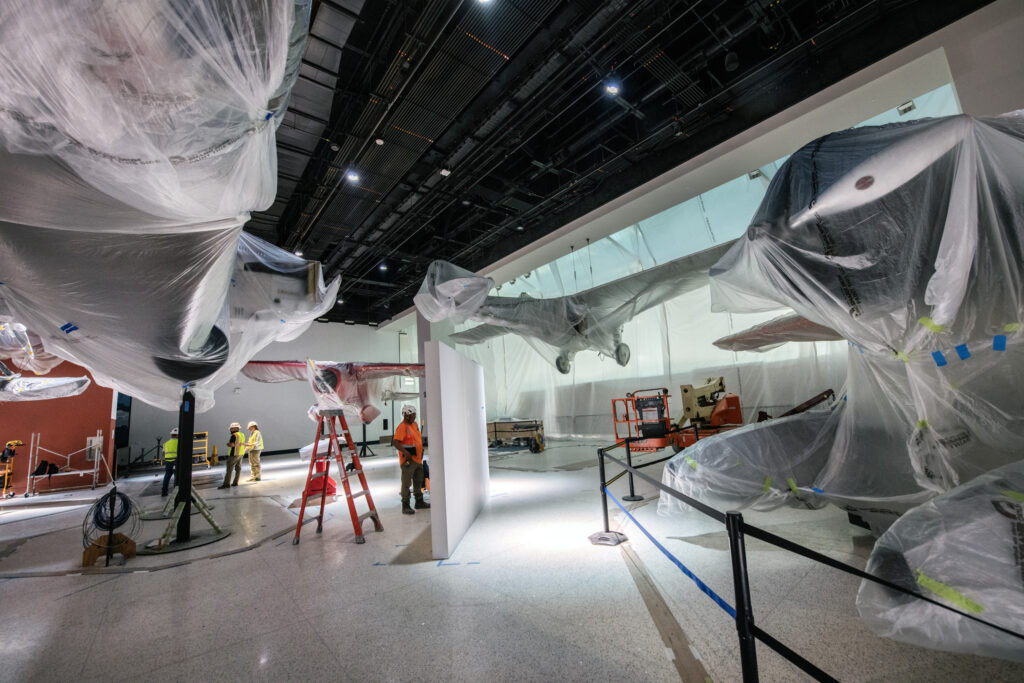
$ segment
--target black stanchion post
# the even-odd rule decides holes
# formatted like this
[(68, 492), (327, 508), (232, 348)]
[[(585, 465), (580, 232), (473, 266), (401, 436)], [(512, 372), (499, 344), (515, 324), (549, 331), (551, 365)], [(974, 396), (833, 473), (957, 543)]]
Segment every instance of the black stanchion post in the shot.
[[(628, 472), (629, 495), (621, 497), (623, 501), (638, 501), (643, 499), (643, 496), (636, 495), (634, 488), (634, 482), (633, 471)], [(632, 468), (633, 466), (631, 458), (631, 450), (628, 438), (625, 443), (626, 457), (628, 467)]]
[(190, 541), (190, 526), (192, 483), (192, 469), (193, 439), (195, 415), (195, 403), (193, 393), (187, 387), (183, 393), (179, 414), (179, 440), (176, 475), (178, 490), (175, 504), (185, 504), (178, 521), (176, 541), (181, 542)]
[(741, 513), (729, 510), (726, 514), (726, 524), (729, 540), (734, 583), (735, 598), (736, 624), (739, 639), (743, 679), (744, 683), (757, 683), (758, 679), (755, 637), (753, 633), (754, 621), (750, 597)]
[(603, 517), (604, 527), (604, 533), (610, 532), (608, 510), (608, 504), (606, 491), (605, 454), (603, 449), (598, 449), (599, 459), (599, 470)]

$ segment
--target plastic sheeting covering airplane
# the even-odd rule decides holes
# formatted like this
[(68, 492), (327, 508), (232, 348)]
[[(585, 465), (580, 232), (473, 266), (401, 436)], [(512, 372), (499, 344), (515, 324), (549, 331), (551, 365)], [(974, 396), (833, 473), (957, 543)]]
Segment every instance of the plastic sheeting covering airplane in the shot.
[(309, 1), (254, 3), (243, 0), (199, 0), (183, 5), (167, 0), (123, 4), (115, 1), (40, 3), (16, 0), (0, 5), (0, 197), (0, 313), (25, 324), (40, 337), (47, 352), (87, 367), (97, 382), (167, 410), (179, 405), (183, 384), (192, 384), (200, 412), (211, 406), (213, 389), (231, 378), (256, 351), (272, 341), (294, 338), (334, 303), (337, 283), (325, 287), (319, 266), (241, 232), (250, 211), (270, 207), (276, 195), (275, 135), (300, 66), (308, 23)]
[(9, 358), (18, 369), (31, 371), (37, 375), (46, 374), (64, 360), (45, 351), (38, 336), (28, 330), (25, 325), (12, 321), (0, 322), (0, 358)]
[(80, 394), (87, 389), (91, 382), (88, 377), (23, 378), (20, 373), (13, 373), (4, 363), (0, 361), (0, 402), (14, 402), (42, 400), (69, 397)]
[(1024, 478), (1024, 461), (993, 470), (906, 513), (877, 540), (865, 571), (1018, 634), (1014, 636), (872, 582), (862, 581), (857, 597), (857, 608), (862, 618), (875, 634), (924, 647), (1024, 662)]
[[(424, 366), (419, 364), (343, 362), (315, 361), (315, 366), (324, 384), (336, 395), (340, 406), (365, 424), (370, 422), (380, 415), (380, 409), (375, 405), (377, 401), (393, 400), (396, 394), (418, 396), (404, 392), (398, 392), (393, 381), (399, 377), (424, 377)], [(298, 380), (309, 381), (309, 369), (306, 361), (260, 361), (248, 362), (241, 370), (244, 375), (259, 382), (280, 382)]]
[(473, 320), (484, 324), (451, 335), (450, 340), (464, 344), (476, 344), (507, 333), (519, 334), (563, 374), (569, 373), (575, 352), (593, 350), (612, 358), (621, 366), (626, 366), (630, 357), (630, 349), (622, 340), (622, 326), (639, 313), (708, 283), (708, 269), (725, 253), (729, 244), (716, 246), (579, 293), (560, 297), (537, 299), (524, 295), (517, 297), (487, 296), (494, 285), (492, 278), (480, 277), (469, 271), (444, 261), (434, 261), (429, 267), (423, 283), (414, 300), (420, 313), (433, 323), (450, 317), (457, 322)]
[(746, 233), (711, 271), (712, 309), (747, 312), (788, 309), (850, 342), (845, 400), (822, 417), (801, 417), (821, 422), (815, 437), (791, 438), (781, 420), (750, 426), (713, 438), (743, 462), (723, 461), (715, 448), (684, 452), (696, 466), (665, 467), (674, 477), (690, 479), (690, 492), (713, 498), (719, 494), (755, 506), (836, 504), (864, 518), (878, 534), (908, 509), (992, 469), (1020, 459), (1024, 449), (1024, 286), (1024, 113), (982, 119), (961, 116), (842, 131), (814, 141), (794, 153), (775, 176)]

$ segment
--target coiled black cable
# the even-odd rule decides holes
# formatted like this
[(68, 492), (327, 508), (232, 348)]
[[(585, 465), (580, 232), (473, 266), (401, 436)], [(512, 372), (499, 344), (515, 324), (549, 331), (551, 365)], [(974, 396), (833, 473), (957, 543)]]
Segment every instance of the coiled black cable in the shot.
[[(92, 518), (95, 528), (105, 531), (112, 531), (125, 524), (131, 517), (134, 502), (125, 494), (113, 489), (97, 500), (93, 507)], [(113, 515), (111, 513), (111, 497), (114, 497)]]

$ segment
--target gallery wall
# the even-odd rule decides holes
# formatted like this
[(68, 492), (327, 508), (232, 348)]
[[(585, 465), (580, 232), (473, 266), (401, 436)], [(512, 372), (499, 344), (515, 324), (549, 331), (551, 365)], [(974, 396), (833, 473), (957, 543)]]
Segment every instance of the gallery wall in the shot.
[[(211, 431), (211, 445), (226, 443), (230, 422), (239, 422), (244, 429), (249, 420), (254, 420), (259, 424), (268, 451), (295, 449), (312, 442), (316, 424), (307, 417), (306, 412), (313, 402), (313, 394), (307, 383), (299, 381), (270, 384), (257, 382), (240, 374), (216, 391), (214, 408), (196, 416), (196, 431)], [(256, 360), (305, 360), (308, 356), (315, 360), (377, 362), (417, 362), (403, 333), (381, 331), (371, 327), (329, 323), (314, 323), (307, 332), (294, 341), (272, 344), (256, 355)], [(142, 448), (153, 448), (157, 436), (165, 440), (177, 421), (177, 412), (159, 410), (136, 400), (132, 402), (130, 435), (129, 439), (133, 455)], [(400, 405), (378, 404), (382, 415), (367, 426), (367, 437), (373, 443), (383, 434), (383, 420), (388, 419), (388, 434), (394, 429), (394, 416), (400, 419)], [(350, 427), (356, 440), (360, 438), (359, 425), (352, 421)]]
[(486, 429), (486, 413), (483, 368), (443, 343), (428, 340), (424, 345), (426, 368), (426, 392), (429, 440), (428, 450), (431, 479), (431, 526), (433, 559), (449, 558), (489, 498), (489, 477)]
[[(29, 468), (29, 450), (32, 433), (38, 433), (41, 446), (48, 450), (67, 455), (85, 448), (87, 439), (102, 430), (104, 456), (110, 464), (113, 447), (111, 436), (113, 390), (98, 386), (94, 380), (83, 393), (72, 397), (48, 400), (4, 403), (0, 409), (0, 440), (4, 443), (11, 440), (22, 440), (25, 445), (17, 448), (17, 455), (14, 462), (14, 484), (17, 494), (25, 493)], [(74, 475), (37, 479), (35, 489), (39, 492), (92, 485), (91, 473), (81, 477)], [(46, 377), (72, 377), (91, 376), (86, 369), (66, 361), (49, 372)], [(93, 464), (83, 451), (71, 456), (70, 467), (77, 470), (92, 469)], [(53, 462), (63, 468), (67, 462), (42, 451), (40, 458)], [(99, 483), (109, 482), (108, 469), (101, 465)]]

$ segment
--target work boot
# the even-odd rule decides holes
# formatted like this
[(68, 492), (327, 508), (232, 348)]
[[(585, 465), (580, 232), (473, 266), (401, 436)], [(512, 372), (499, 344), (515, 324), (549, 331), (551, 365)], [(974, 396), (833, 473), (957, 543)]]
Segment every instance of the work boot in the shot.
[(403, 502), (402, 507), (402, 513), (408, 515), (416, 514), (415, 512), (408, 502)]
[(218, 485), (217, 489), (225, 489), (229, 488), (229, 485), (225, 484), (223, 484), (219, 486)]
[(418, 498), (415, 503), (415, 509), (428, 509), (431, 507), (429, 503), (425, 502), (422, 498)]

